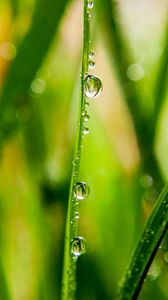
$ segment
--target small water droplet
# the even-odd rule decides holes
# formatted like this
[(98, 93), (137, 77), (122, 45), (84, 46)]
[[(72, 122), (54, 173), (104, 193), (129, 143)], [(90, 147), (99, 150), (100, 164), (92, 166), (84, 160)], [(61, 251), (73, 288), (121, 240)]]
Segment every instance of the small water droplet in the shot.
[(88, 127), (84, 127), (83, 132), (86, 136), (89, 132), (89, 128)]
[(89, 102), (86, 101), (85, 103), (85, 107), (88, 107), (89, 106)]
[(89, 119), (91, 117), (87, 114), (85, 114), (84, 116), (84, 120), (86, 123)]
[(89, 61), (88, 65), (89, 63), (89, 68), (92, 69), (96, 68), (95, 67), (95, 62), (93, 61)]
[(90, 98), (94, 98), (98, 97), (101, 93), (102, 91), (102, 83), (99, 78), (93, 75), (87, 75), (84, 80), (84, 92), (86, 97)]
[(94, 58), (94, 53), (95, 52), (91, 51), (89, 53), (89, 58), (92, 59)]
[(84, 116), (87, 112), (84, 110), (82, 110), (82, 116)]
[(93, 1), (89, 0), (87, 5), (89, 9), (92, 9), (94, 5)]
[(71, 253), (76, 257), (77, 257), (85, 253), (86, 251), (86, 246), (87, 248), (86, 241), (83, 237), (78, 236), (80, 237), (74, 237), (71, 242)]
[(75, 218), (78, 219), (79, 219), (79, 213), (77, 212), (75, 212)]
[(74, 185), (73, 189), (73, 193), (76, 199), (77, 198), (79, 200), (83, 200), (87, 198), (89, 196), (90, 190), (89, 186), (84, 182), (78, 182)]

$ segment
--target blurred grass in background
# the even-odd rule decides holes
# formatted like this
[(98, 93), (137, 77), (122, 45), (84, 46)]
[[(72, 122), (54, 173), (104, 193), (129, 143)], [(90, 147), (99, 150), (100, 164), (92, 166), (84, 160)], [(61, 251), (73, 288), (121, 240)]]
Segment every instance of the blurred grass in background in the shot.
[[(1, 216), (0, 239), (0, 300), (53, 300), (60, 299), (64, 230), (77, 117), (78, 106), (82, 39), (82, 1), (26, 0), (0, 0), (0, 7), (0, 128), (1, 156), (0, 167), (0, 212)], [(90, 198), (80, 206), (80, 233), (88, 240), (88, 250), (86, 255), (80, 258), (77, 277), (78, 281), (77, 300), (102, 300), (114, 299), (118, 282), (122, 275), (137, 241), (138, 236), (158, 194), (160, 186), (155, 180), (155, 169), (150, 166), (151, 143), (153, 153), (158, 163), (161, 183), (168, 178), (168, 155), (167, 122), (168, 108), (166, 100), (161, 108), (153, 138), (147, 140), (142, 147), (148, 153), (144, 160), (139, 145), (149, 128), (143, 126), (140, 139), (137, 139), (138, 118), (156, 115), (155, 106), (167, 99), (167, 54), (163, 54), (167, 46), (166, 26), (168, 6), (168, 0), (156, 1), (118, 1), (113, 10), (112, 22), (110, 22), (111, 11), (105, 10), (105, 15), (101, 14), (101, 4), (106, 9), (109, 1), (96, 0), (93, 19), (92, 38), (92, 46), (95, 51), (96, 68), (95, 72), (103, 81), (104, 90), (100, 98), (90, 103), (89, 112), (91, 117), (89, 121), (90, 134), (85, 138), (83, 150), (81, 180), (89, 183), (91, 190)], [(166, 236), (149, 271), (139, 299), (163, 300), (168, 298), (168, 242)], [(128, 96), (130, 89), (136, 89), (131, 100), (135, 97), (139, 106), (130, 111)], [(118, 37), (115, 25), (125, 36), (125, 42), (116, 44)], [(116, 47), (123, 55), (121, 69), (118, 64)], [(114, 21), (115, 27), (110, 29), (110, 25)], [(112, 36), (112, 44), (109, 38), (108, 34)], [(130, 48), (131, 54), (125, 49)], [(131, 102), (132, 107), (137, 105)]]

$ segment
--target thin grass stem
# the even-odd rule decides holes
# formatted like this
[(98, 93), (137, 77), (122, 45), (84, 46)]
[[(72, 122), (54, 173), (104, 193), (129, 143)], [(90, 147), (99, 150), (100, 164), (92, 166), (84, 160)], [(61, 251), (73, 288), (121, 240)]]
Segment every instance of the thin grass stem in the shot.
[(82, 150), (83, 142), (84, 118), (84, 114), (83, 113), (86, 109), (86, 101), (84, 93), (84, 81), (85, 75), (88, 71), (88, 59), (89, 51), (90, 29), (90, 20), (88, 12), (88, 0), (84, 0), (84, 5), (83, 28), (83, 45), (82, 66), (80, 88), (80, 96), (78, 118), (78, 124), (77, 129), (76, 144), (73, 163), (72, 171), (70, 188), (68, 206), (66, 225), (65, 242), (63, 274), (62, 295), (62, 300), (75, 299), (76, 281), (76, 268), (77, 258), (72, 255), (70, 247), (71, 242), (74, 237), (78, 236), (78, 219), (74, 216), (78, 211), (78, 200), (74, 197), (73, 190), (75, 183), (79, 181), (80, 175), (81, 154)]

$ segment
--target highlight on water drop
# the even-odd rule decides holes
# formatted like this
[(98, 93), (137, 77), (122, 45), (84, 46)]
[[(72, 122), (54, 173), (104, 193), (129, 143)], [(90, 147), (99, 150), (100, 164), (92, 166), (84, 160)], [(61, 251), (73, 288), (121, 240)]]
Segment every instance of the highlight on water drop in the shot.
[(78, 237), (74, 237), (71, 241), (71, 253), (75, 256), (77, 257), (85, 253), (86, 251), (87, 245), (86, 241), (83, 237), (79, 236)]
[(76, 182), (76, 183), (73, 187), (73, 194), (77, 200), (83, 200), (87, 198), (88, 197), (90, 193), (90, 189), (88, 185), (84, 182)]
[(87, 5), (89, 9), (92, 9), (94, 5), (93, 1), (89, 0), (88, 0), (88, 4)]
[(91, 99), (94, 98), (98, 97), (101, 94), (103, 86), (102, 87), (102, 83), (100, 79), (94, 75), (87, 75), (84, 80), (84, 93), (86, 97)]

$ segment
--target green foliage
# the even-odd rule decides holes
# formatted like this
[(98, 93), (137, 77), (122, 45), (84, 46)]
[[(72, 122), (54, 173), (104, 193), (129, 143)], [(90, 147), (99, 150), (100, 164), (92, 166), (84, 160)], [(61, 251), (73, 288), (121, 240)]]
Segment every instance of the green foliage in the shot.
[[(66, 240), (67, 253), (69, 253), (69, 242), (76, 233), (86, 238), (88, 245), (87, 253), (79, 258), (74, 265), (74, 275), (77, 279), (76, 300), (106, 300), (115, 299), (118, 290), (118, 299), (166, 300), (168, 296), (167, 279), (168, 246), (167, 229), (167, 188), (159, 195), (167, 180), (168, 163), (167, 158), (168, 145), (167, 136), (167, 77), (168, 71), (167, 58), (168, 38), (167, 33), (166, 4), (161, 2), (150, 4), (143, 0), (139, 5), (128, 1), (95, 0), (91, 20), (91, 36), (89, 32), (90, 23), (84, 20), (85, 30), (83, 35), (82, 21), (83, 2), (79, 1), (30, 0), (22, 1), (0, 1), (0, 129), (1, 151), (0, 178), (0, 214), (1, 218), (0, 235), (1, 256), (0, 267), (0, 300), (55, 300), (61, 298), (61, 286), (67, 206), (71, 216), (73, 209), (70, 205), (74, 181), (70, 174), (77, 173), (77, 180), (88, 182), (91, 190), (89, 198), (80, 204), (78, 220), (74, 229), (67, 223), (68, 240)], [(84, 123), (81, 113), (84, 107), (83, 86), (84, 77), (88, 69), (88, 48), (95, 51), (96, 68), (91, 72), (102, 79), (104, 85), (102, 96), (96, 100), (90, 100), (88, 125), (90, 132), (81, 140), (81, 133)], [(77, 136), (75, 159), (79, 149), (82, 155), (75, 166), (72, 166), (76, 132)], [(81, 80), (79, 77), (81, 60), (82, 36), (84, 48)], [(68, 279), (67, 270), (70, 262), (66, 262), (63, 269), (65, 284)], [(118, 284), (125, 273), (122, 284), (118, 289)], [(68, 193), (70, 184), (70, 200), (68, 205)], [(80, 116), (78, 121), (77, 113), (78, 107)], [(146, 234), (150, 235), (147, 244)]]

